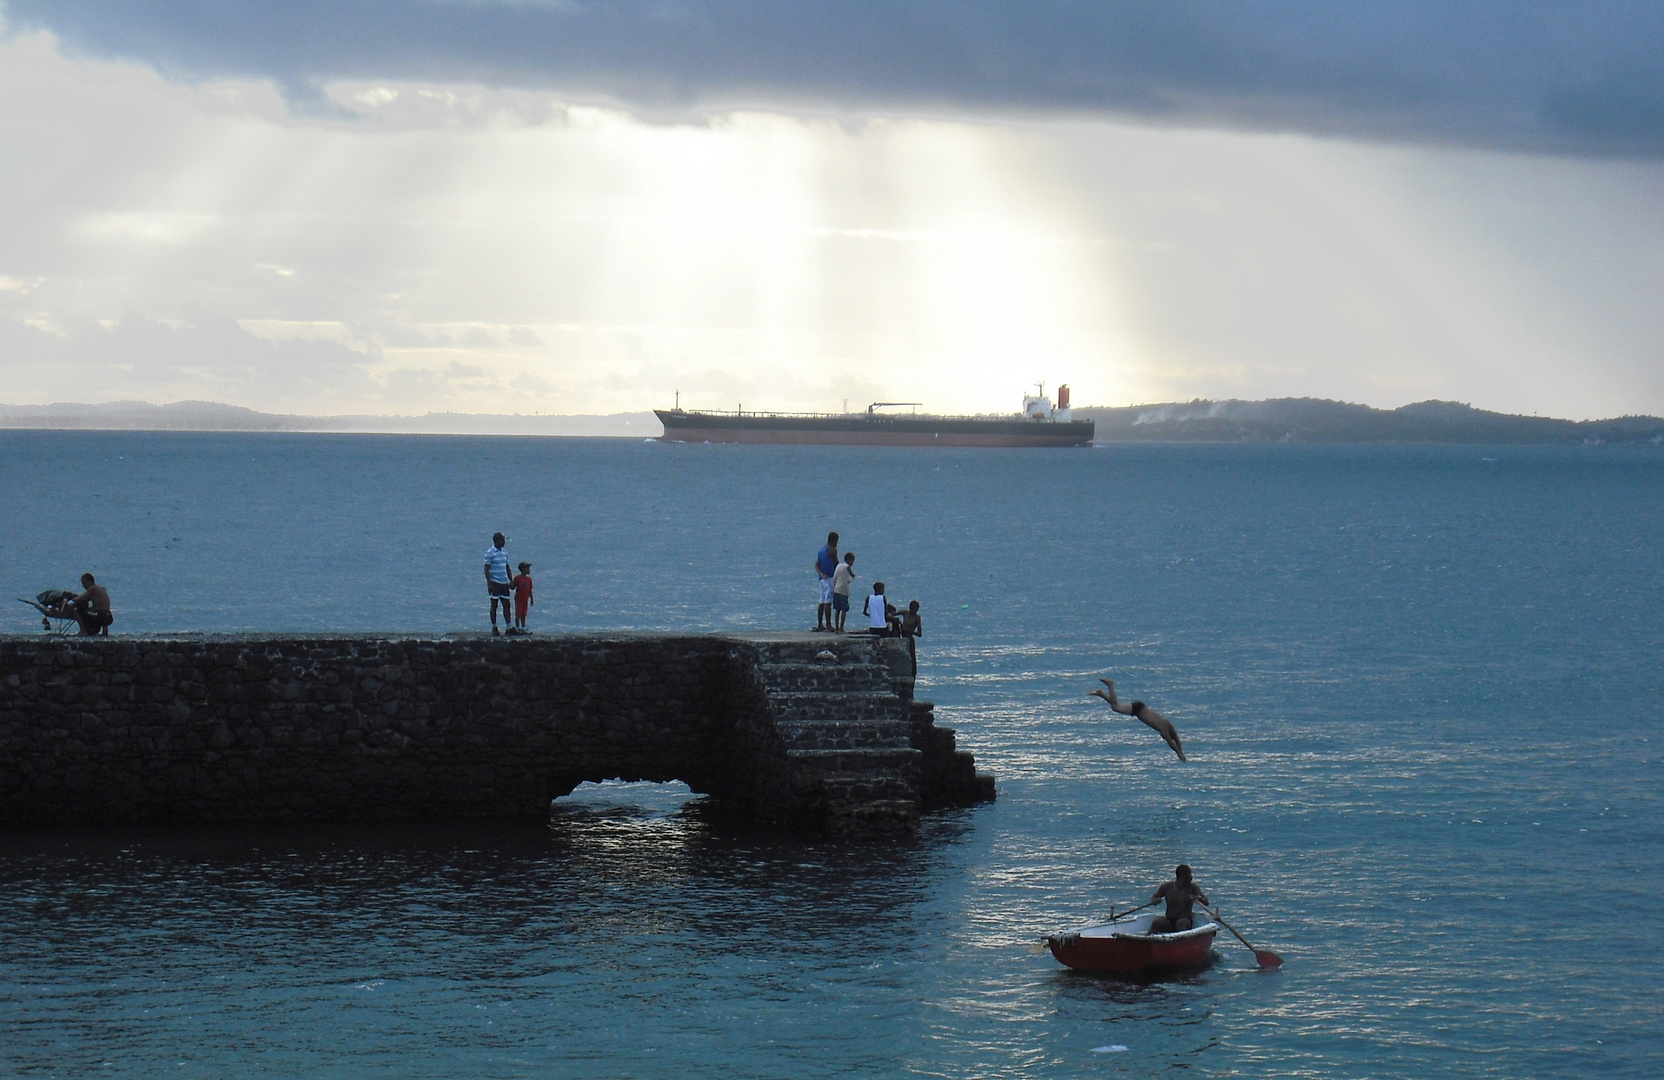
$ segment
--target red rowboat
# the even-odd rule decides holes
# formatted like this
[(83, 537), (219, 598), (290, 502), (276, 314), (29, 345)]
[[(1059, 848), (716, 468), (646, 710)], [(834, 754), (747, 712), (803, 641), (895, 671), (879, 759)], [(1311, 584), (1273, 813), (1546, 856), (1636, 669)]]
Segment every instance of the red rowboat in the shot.
[(1058, 961), (1074, 969), (1119, 972), (1136, 972), (1185, 969), (1199, 965), (1208, 959), (1219, 925), (1198, 911), (1199, 923), (1190, 930), (1160, 934), (1148, 933), (1155, 913), (1124, 916), (1109, 923), (1047, 938), (1047, 947)]

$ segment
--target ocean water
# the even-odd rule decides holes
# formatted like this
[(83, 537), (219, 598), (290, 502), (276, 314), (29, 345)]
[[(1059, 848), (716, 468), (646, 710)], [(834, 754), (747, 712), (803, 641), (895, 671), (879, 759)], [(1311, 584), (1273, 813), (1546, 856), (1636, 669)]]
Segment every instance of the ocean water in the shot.
[[(0, 831), (0, 1074), (34, 1076), (1017, 1076), (1652, 1077), (1664, 1072), (1657, 896), (1664, 881), (1659, 795), (1664, 681), (1664, 453), (1648, 449), (1130, 446), (1051, 452), (677, 446), (607, 440), (0, 432), (0, 584), (21, 597), (92, 571), (112, 589), (121, 635), (170, 631), (479, 630), (487, 624), (478, 563), (495, 529), (535, 568), (534, 629), (803, 627), (813, 624), (813, 555), (829, 527), (841, 531), (861, 575), (924, 607), (920, 692), (999, 781), (995, 804), (930, 816), (916, 839), (858, 844), (786, 838), (734, 821), (677, 785), (590, 785), (555, 803), (548, 825), (432, 824)], [(1288, 961), (1272, 974), (1223, 934), (1211, 967), (1175, 979), (1143, 981), (1070, 973), (1028, 945), (1147, 896), (1181, 859), (1248, 938)], [(1104, 673), (1175, 720), (1192, 760), (1182, 765), (1150, 731), (1085, 696)], [(20, 603), (2, 631), (37, 632)]]

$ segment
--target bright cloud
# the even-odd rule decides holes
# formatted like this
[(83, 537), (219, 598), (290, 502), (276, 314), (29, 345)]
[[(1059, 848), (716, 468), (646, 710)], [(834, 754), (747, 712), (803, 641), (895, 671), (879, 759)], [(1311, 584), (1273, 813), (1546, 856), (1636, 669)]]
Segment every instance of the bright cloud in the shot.
[(1305, 137), (1154, 129), (1099, 121), (998, 123), (902, 118), (828, 119), (753, 110), (664, 125), (540, 92), (381, 79), (331, 81), (320, 90), (331, 108), (296, 117), (269, 83), (231, 79), (180, 86), (139, 64), (66, 57), (54, 37), (35, 32), (0, 40), (0, 375), (3, 401), (211, 398), (268, 410), (308, 412), (614, 412), (663, 405), (680, 389), (684, 405), (834, 409), (878, 399), (920, 400), (940, 410), (1007, 410), (1028, 381), (1072, 382), (1079, 402), (1120, 403), (1206, 396), (1321, 395), (1384, 405), (1440, 396), (1508, 410), (1578, 416), (1664, 410), (1656, 297), (1664, 283), (1664, 168), (1647, 162), (1594, 161), (1352, 144)]

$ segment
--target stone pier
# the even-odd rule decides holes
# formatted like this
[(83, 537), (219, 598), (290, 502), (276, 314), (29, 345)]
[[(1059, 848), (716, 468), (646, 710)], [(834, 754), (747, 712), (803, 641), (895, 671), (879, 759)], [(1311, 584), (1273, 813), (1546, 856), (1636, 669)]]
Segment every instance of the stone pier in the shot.
[(993, 799), (993, 777), (976, 772), (971, 755), (956, 748), (953, 730), (934, 726), (931, 703), (915, 701), (905, 641), (816, 634), (699, 635), (599, 634), (520, 638), (335, 636), (115, 638), (0, 637), (0, 823), (496, 817), (539, 817), (580, 782), (614, 779), (684, 782), (767, 823), (839, 836), (891, 833), (916, 829), (921, 811)]

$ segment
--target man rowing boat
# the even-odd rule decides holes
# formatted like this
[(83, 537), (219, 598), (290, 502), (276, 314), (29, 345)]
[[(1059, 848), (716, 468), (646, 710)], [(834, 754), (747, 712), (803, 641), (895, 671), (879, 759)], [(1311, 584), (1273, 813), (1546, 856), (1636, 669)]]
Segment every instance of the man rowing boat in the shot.
[(1154, 918), (1151, 923), (1149, 933), (1154, 934), (1177, 932), (1194, 928), (1194, 905), (1199, 901), (1205, 906), (1209, 901), (1205, 893), (1193, 882), (1191, 869), (1186, 863), (1176, 866), (1175, 878), (1162, 884), (1152, 896), (1152, 903), (1165, 900), (1166, 906), (1165, 915)]

